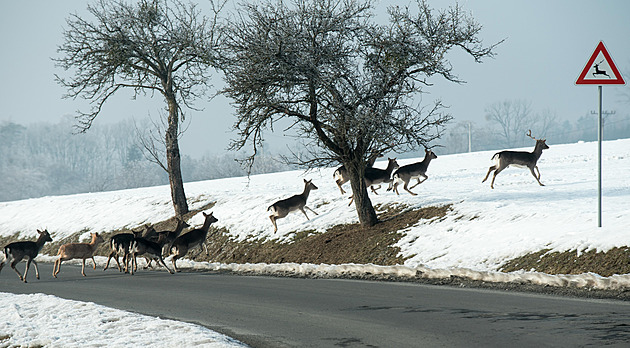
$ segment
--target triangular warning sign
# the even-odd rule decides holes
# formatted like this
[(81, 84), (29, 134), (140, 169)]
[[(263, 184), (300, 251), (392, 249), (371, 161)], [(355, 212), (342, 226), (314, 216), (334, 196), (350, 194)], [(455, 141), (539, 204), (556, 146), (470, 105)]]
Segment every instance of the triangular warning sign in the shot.
[(623, 85), (626, 84), (614, 63), (606, 48), (601, 40), (575, 83), (578, 85), (614, 85), (619, 84)]

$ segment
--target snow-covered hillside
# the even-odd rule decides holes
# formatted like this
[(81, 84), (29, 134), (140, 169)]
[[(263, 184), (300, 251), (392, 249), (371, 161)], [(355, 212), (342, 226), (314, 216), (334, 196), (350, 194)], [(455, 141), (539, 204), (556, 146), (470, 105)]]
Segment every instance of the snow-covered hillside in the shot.
[[(431, 269), (465, 268), (475, 271), (493, 271), (505, 260), (545, 248), (556, 250), (606, 250), (612, 247), (630, 245), (630, 139), (605, 142), (603, 148), (603, 228), (597, 228), (597, 143), (558, 145), (551, 143), (538, 163), (544, 187), (540, 187), (527, 169), (509, 168), (497, 176), (494, 190), (481, 181), (491, 164), (492, 151), (442, 156), (432, 161), (427, 174), (430, 179), (413, 189), (419, 196), (412, 196), (402, 190), (400, 196), (381, 188), (378, 195), (370, 194), (374, 204), (399, 204), (412, 208), (436, 205), (452, 204), (452, 212), (445, 218), (438, 221), (425, 222), (407, 229), (399, 245), (405, 257), (410, 257), (404, 265), (413, 268), (421, 266)], [(254, 176), (188, 183), (184, 186), (192, 209), (216, 202), (212, 210), (219, 221), (216, 225), (225, 227), (236, 239), (267, 238), (289, 239), (294, 232), (306, 230), (324, 231), (332, 225), (357, 222), (354, 206), (348, 207), (348, 194), (342, 197), (332, 178), (334, 167), (303, 174), (302, 170)], [(22, 238), (35, 238), (37, 229), (47, 228), (55, 240), (81, 231), (87, 240), (90, 232), (108, 231), (162, 221), (172, 216), (169, 187), (162, 186), (130, 190), (42, 198), (0, 203), (0, 235), (20, 234)], [(319, 189), (311, 192), (308, 203), (319, 215), (309, 214), (310, 222), (299, 212), (278, 221), (278, 233), (274, 235), (267, 209), (274, 201), (302, 192), (303, 178), (312, 179)], [(192, 225), (202, 225), (203, 219), (200, 213), (188, 222)], [(374, 166), (384, 168), (387, 161), (379, 161)], [(419, 160), (398, 160), (403, 165)]]

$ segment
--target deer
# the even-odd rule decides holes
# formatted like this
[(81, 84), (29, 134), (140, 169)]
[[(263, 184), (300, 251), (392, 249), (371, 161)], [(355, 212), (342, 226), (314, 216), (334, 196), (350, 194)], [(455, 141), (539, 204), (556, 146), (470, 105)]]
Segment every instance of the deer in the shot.
[[(338, 167), (333, 174), (333, 178), (334, 178), (336, 183), (340, 190), (342, 195), (347, 192), (341, 186), (350, 180), (348, 173), (344, 165)], [(383, 156), (380, 151), (374, 151), (368, 159), (367, 164), (368, 167), (372, 167), (376, 159)]]
[(269, 217), (274, 227), (274, 233), (277, 233), (277, 225), (276, 220), (287, 216), (291, 212), (299, 210), (303, 213), (308, 220), (310, 220), (304, 209), (307, 209), (316, 215), (319, 215), (317, 213), (306, 205), (307, 200), (311, 191), (319, 188), (312, 183), (312, 180), (308, 180), (304, 179), (304, 189), (302, 193), (276, 202), (270, 205), (267, 210), (271, 213)]
[[(131, 260), (131, 274), (132, 276), (137, 269), (137, 261), (136, 259), (138, 255), (149, 255), (150, 257), (144, 256), (148, 261), (145, 269), (149, 267), (151, 261), (155, 259), (157, 263), (161, 263), (170, 274), (174, 274), (174, 272), (167, 267), (162, 256), (162, 249), (165, 243), (166, 235), (164, 233), (159, 235), (158, 241), (154, 242), (142, 237), (135, 237), (131, 244), (129, 256)], [(153, 233), (155, 233), (154, 227), (150, 227)]]
[(71, 243), (65, 244), (60, 247), (57, 255), (58, 257), (54, 264), (53, 271), (53, 277), (57, 278), (57, 275), (60, 271), (60, 266), (63, 261), (74, 259), (82, 258), (82, 267), (81, 272), (83, 276), (87, 276), (84, 271), (85, 267), (85, 260), (91, 257), (93, 264), (93, 268), (96, 269), (96, 264), (93, 256), (99, 244), (104, 242), (104, 239), (97, 233), (91, 233), (91, 243)]
[[(382, 169), (370, 167), (366, 168), (364, 174), (364, 178), (366, 186), (370, 188), (374, 194), (379, 194), (375, 191), (380, 188), (380, 183), (390, 183), (392, 180), (391, 175), (393, 171), (399, 167), (396, 158), (388, 158), (388, 165), (386, 169)], [(353, 200), (353, 196), (351, 196), (348, 206), (352, 204)], [(375, 189), (374, 185), (379, 185)]]
[(128, 273), (128, 260), (130, 252), (131, 245), (134, 239), (134, 238), (142, 236), (142, 231), (133, 231), (132, 229), (132, 233), (120, 233), (115, 235), (111, 237), (109, 243), (111, 250), (109, 255), (105, 266), (103, 270), (105, 271), (107, 269), (112, 258), (116, 257), (115, 258), (119, 271), (122, 272), (123, 270), (121, 267), (118, 257), (122, 254), (125, 267), (123, 272)]
[[(524, 167), (528, 168), (540, 186), (544, 186), (540, 181), (540, 172), (537, 166), (537, 162), (542, 155), (542, 151), (549, 148), (546, 143), (546, 139), (536, 139), (531, 134), (531, 130), (529, 130), (527, 136), (535, 140), (536, 142), (534, 150), (531, 152), (515, 151), (502, 151), (495, 154), (491, 159), (495, 161), (495, 165), (491, 166), (482, 182), (485, 182), (492, 171), (494, 170), (494, 172), (490, 187), (493, 189), (494, 182), (497, 175), (502, 171), (509, 166)], [(535, 174), (534, 169), (539, 173)]]
[(605, 70), (601, 70), (599, 69), (599, 65), (603, 63), (603, 60), (598, 63), (599, 64), (594, 64), (594, 66), (595, 72), (593, 73), (592, 74), (594, 78), (596, 75), (603, 75), (609, 77), (607, 78), (611, 78), (606, 72)]
[[(166, 254), (170, 249), (173, 242), (181, 233), (184, 229), (190, 227), (185, 221), (179, 217), (176, 217), (176, 228), (172, 231), (168, 230), (157, 232), (156, 233), (154, 229), (152, 234), (146, 233), (145, 238), (153, 242), (159, 243), (163, 246), (163, 250), (162, 255)], [(148, 259), (147, 267), (150, 267), (152, 259)]]
[[(27, 284), (27, 275), (31, 262), (33, 263), (36, 273), (36, 278), (40, 280), (38, 268), (35, 258), (38, 254), (46, 242), (52, 242), (52, 238), (46, 228), (44, 231), (37, 230), (39, 235), (38, 238), (35, 242), (31, 241), (19, 241), (8, 244), (4, 247), (5, 259), (0, 265), (0, 272), (4, 265), (5, 261), (12, 259), (10, 266), (17, 274), (20, 280)], [(28, 258), (23, 277), (15, 267), (23, 258)]]
[(176, 260), (186, 255), (189, 250), (195, 247), (200, 246), (204, 243), (207, 237), (208, 231), (211, 224), (218, 221), (218, 219), (214, 217), (212, 211), (210, 214), (202, 213), (205, 218), (203, 226), (198, 229), (194, 229), (178, 237), (174, 240), (170, 249), (171, 254), (173, 254), (172, 262), (174, 271), (179, 272), (176, 265)]
[[(432, 159), (436, 159), (437, 157), (434, 152), (428, 149), (425, 149), (425, 156), (423, 161), (410, 164), (400, 167), (393, 173), (393, 185), (388, 190), (388, 191), (393, 189), (396, 194), (399, 195), (398, 188), (399, 182), (404, 182), (403, 188), (412, 195), (418, 195), (410, 190), (422, 183), (427, 179), (426, 172)], [(413, 178), (417, 179), (417, 183), (410, 187), (408, 187), (409, 183)], [(423, 180), (419, 179), (423, 176)]]

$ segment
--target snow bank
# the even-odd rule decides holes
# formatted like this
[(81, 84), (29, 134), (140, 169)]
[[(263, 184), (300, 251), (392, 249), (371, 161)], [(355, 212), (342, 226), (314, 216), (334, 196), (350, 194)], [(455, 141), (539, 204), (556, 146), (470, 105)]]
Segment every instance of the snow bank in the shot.
[(246, 345), (201, 326), (176, 321), (157, 318), (109, 308), (92, 303), (61, 299), (55, 296), (40, 294), (22, 295), (0, 292), (0, 347), (33, 347), (37, 346), (54, 347), (208, 347), (216, 348), (246, 347)]

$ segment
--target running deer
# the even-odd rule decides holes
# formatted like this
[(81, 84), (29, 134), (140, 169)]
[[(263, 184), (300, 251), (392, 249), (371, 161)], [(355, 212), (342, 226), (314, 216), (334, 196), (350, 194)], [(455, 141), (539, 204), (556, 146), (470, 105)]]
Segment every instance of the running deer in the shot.
[(214, 217), (212, 212), (209, 214), (202, 212), (205, 219), (203, 226), (198, 229), (194, 229), (176, 238), (173, 242), (170, 250), (173, 255), (172, 262), (175, 272), (179, 272), (176, 265), (176, 260), (186, 255), (189, 250), (195, 247), (200, 246), (205, 242), (210, 225), (219, 220)]
[[(176, 226), (173, 231), (167, 230), (158, 232), (154, 232), (153, 236), (149, 236), (148, 234), (145, 234), (145, 238), (149, 240), (163, 245), (163, 255), (167, 253), (170, 249), (174, 240), (181, 235), (181, 232), (186, 228), (191, 227), (184, 221), (180, 217), (176, 217)], [(151, 261), (149, 260), (148, 266), (151, 266)]]
[(299, 210), (306, 216), (307, 220), (310, 220), (304, 209), (305, 208), (317, 215), (317, 213), (306, 205), (307, 200), (311, 190), (316, 190), (319, 188), (313, 184), (311, 180), (304, 179), (304, 189), (301, 194), (295, 195), (286, 199), (280, 200), (269, 206), (267, 210), (271, 212), (269, 217), (274, 227), (274, 233), (277, 232), (277, 225), (276, 220), (287, 216), (291, 212)]
[[(493, 178), (490, 185), (493, 190), (493, 187), (496, 176), (502, 171), (509, 166), (514, 166), (523, 168), (527, 167), (530, 171), (540, 186), (544, 186), (540, 181), (540, 172), (537, 166), (537, 162), (541, 156), (544, 149), (549, 149), (545, 142), (545, 139), (536, 139), (531, 134), (531, 130), (529, 130), (527, 134), (528, 136), (536, 141), (535, 147), (532, 152), (512, 151), (502, 151), (495, 154), (491, 159), (495, 161), (495, 165), (491, 166), (482, 182), (485, 182), (492, 171), (494, 170)], [(539, 173), (535, 174), (534, 169)]]
[(120, 264), (119, 260), (119, 256), (122, 255), (123, 257), (123, 262), (125, 266), (124, 271), (126, 274), (128, 271), (128, 260), (132, 243), (135, 237), (139, 237), (142, 235), (142, 231), (137, 232), (132, 230), (132, 233), (120, 233), (113, 236), (110, 239), (109, 246), (110, 244), (111, 251), (109, 255), (105, 266), (103, 270), (105, 271), (107, 269), (112, 258), (115, 258), (119, 271), (123, 271)]
[(53, 276), (57, 279), (57, 275), (60, 271), (60, 266), (63, 261), (74, 259), (82, 259), (82, 268), (81, 272), (83, 276), (87, 276), (84, 271), (86, 259), (91, 258), (93, 262), (93, 268), (96, 269), (96, 264), (93, 255), (100, 243), (104, 242), (104, 239), (97, 233), (91, 233), (92, 238), (90, 243), (70, 243), (62, 245), (59, 249), (57, 256), (59, 256), (54, 265), (53, 270)]
[[(10, 266), (18, 275), (21, 281), (27, 284), (27, 275), (31, 262), (33, 263), (36, 273), (36, 278), (40, 280), (38, 268), (36, 261), (34, 260), (42, 248), (44, 244), (48, 241), (52, 242), (52, 238), (46, 229), (42, 231), (37, 230), (39, 237), (35, 242), (31, 241), (21, 241), (10, 243), (4, 247), (5, 259), (0, 265), (0, 272), (4, 266), (5, 260), (7, 263), (10, 257), (12, 260)], [(25, 257), (28, 258), (23, 277), (15, 267)]]
[[(344, 194), (347, 192), (341, 186), (350, 180), (348, 173), (344, 165), (338, 167), (333, 174), (333, 177), (342, 194)], [(374, 151), (368, 159), (367, 164), (368, 167), (372, 167), (376, 159), (383, 156), (380, 152)]]
[[(162, 256), (162, 249), (165, 243), (166, 234), (160, 234), (157, 243), (142, 237), (135, 237), (131, 244), (129, 257), (130, 257), (132, 263), (130, 272), (132, 276), (136, 270), (137, 272), (137, 255), (145, 255), (147, 262), (145, 269), (149, 267), (151, 261), (155, 259), (157, 264), (162, 264), (169, 273), (171, 274), (175, 273), (167, 267)], [(148, 235), (151, 232), (156, 233), (152, 226), (146, 234)]]
[[(366, 186), (370, 188), (374, 194), (379, 194), (375, 191), (380, 188), (380, 183), (390, 183), (392, 180), (391, 175), (393, 171), (399, 167), (396, 158), (388, 158), (388, 165), (386, 169), (382, 169), (370, 167), (366, 168), (364, 174), (364, 178)], [(351, 196), (348, 206), (352, 204), (353, 200), (353, 196)], [(379, 185), (375, 189), (374, 185)]]
[[(399, 193), (397, 188), (400, 182), (404, 182), (403, 188), (412, 195), (418, 195), (410, 190), (422, 183), (427, 179), (426, 172), (432, 159), (436, 159), (438, 157), (430, 150), (425, 148), (425, 156), (423, 161), (402, 166), (395, 171), (393, 175), (393, 189), (398, 196)], [(413, 178), (417, 179), (417, 183), (410, 187), (407, 186)], [(423, 176), (423, 180), (419, 179)], [(388, 191), (392, 189), (391, 186)]]

